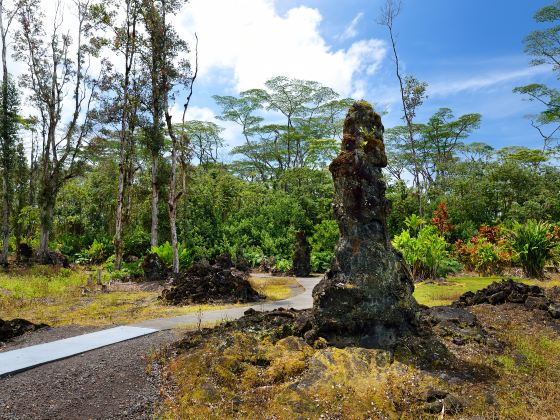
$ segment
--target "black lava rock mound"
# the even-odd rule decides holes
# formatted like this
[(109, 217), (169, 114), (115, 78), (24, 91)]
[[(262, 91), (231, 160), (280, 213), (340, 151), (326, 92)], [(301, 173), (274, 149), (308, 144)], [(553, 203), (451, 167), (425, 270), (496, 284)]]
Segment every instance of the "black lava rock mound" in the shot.
[(264, 298), (255, 291), (247, 279), (248, 273), (231, 266), (221, 259), (214, 266), (204, 262), (194, 264), (188, 269), (178, 274), (173, 276), (172, 288), (164, 291), (162, 297), (169, 302), (176, 305), (207, 303), (242, 303), (259, 301)]
[(520, 283), (510, 279), (505, 281), (492, 283), (486, 288), (480, 290), (475, 293), (469, 291), (458, 298), (453, 304), (454, 307), (463, 307), (472, 306), (480, 304), (487, 304), (498, 305), (507, 303), (511, 303), (524, 305), (528, 309), (536, 309), (547, 310), (553, 318), (560, 318), (560, 305), (547, 297), (544, 290), (537, 286)]
[(26, 320), (22, 319), (15, 319), (7, 321), (0, 319), (0, 342), (4, 342), (16, 337), (24, 334), (28, 332), (34, 331), (41, 328), (47, 327), (47, 324), (35, 324)]

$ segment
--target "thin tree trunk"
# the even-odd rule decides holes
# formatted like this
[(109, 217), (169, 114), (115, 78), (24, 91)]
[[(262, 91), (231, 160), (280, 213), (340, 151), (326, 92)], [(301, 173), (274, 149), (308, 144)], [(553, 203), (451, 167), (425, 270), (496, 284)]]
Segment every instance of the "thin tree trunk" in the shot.
[(131, 16), (131, 1), (127, 0), (127, 18), (126, 16), (127, 34), (125, 53), (125, 67), (123, 101), (123, 105), (119, 151), (119, 172), (117, 202), (116, 212), (115, 237), (114, 243), (115, 249), (115, 261), (114, 266), (116, 270), (120, 270), (123, 257), (123, 210), (126, 191), (127, 179), (127, 148), (130, 134), (128, 125), (129, 113), (129, 95), (130, 75), (132, 68), (134, 52), (134, 45), (130, 44), (135, 42), (135, 27), (136, 21), (135, 16), (132, 16), (132, 22), (130, 22)]
[(158, 214), (159, 194), (159, 190), (157, 182), (158, 172), (158, 157), (153, 155), (152, 160), (151, 180), (152, 192), (151, 219), (151, 246), (156, 247), (158, 246)]
[(49, 200), (45, 200), (41, 205), (40, 211), (41, 225), (41, 233), (39, 249), (39, 259), (42, 260), (48, 255), (49, 250), (49, 246), (50, 234), (52, 226), (52, 222), (54, 213), (54, 201)]
[(10, 228), (9, 224), (11, 205), (11, 158), (10, 154), (11, 148), (11, 143), (10, 134), (8, 131), (8, 80), (6, 35), (7, 29), (4, 28), (3, 1), (0, 0), (0, 33), (2, 44), (2, 64), (3, 68), (2, 91), (2, 149), (3, 171), (3, 176), (2, 183), (3, 189), (2, 230), (2, 253), (0, 259), (0, 263), (6, 267), (8, 264)]

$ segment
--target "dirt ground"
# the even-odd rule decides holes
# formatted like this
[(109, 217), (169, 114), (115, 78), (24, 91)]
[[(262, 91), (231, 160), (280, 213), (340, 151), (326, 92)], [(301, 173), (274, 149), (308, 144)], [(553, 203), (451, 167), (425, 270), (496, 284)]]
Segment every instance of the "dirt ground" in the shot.
[[(177, 339), (173, 332), (161, 332), (155, 334), (106, 347), (63, 360), (38, 367), (11, 377), (0, 379), (0, 419), (152, 419), (159, 399), (160, 388), (156, 363), (149, 363), (151, 355), (158, 349)], [(70, 327), (62, 327), (42, 330), (22, 336), (0, 350), (4, 351), (90, 332), (96, 328)], [(149, 373), (151, 365), (155, 369)]]

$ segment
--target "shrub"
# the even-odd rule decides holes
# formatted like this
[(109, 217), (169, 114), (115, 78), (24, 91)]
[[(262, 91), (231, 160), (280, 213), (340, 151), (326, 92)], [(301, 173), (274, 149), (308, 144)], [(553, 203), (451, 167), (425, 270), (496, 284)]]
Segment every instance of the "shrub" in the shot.
[[(157, 247), (151, 247), (150, 252), (157, 254), (168, 267), (172, 267), (173, 263), (173, 249), (170, 243), (167, 240), (165, 243)], [(183, 243), (178, 245), (179, 260), (179, 264), (180, 268), (186, 268), (190, 266), (193, 262), (193, 253), (187, 249)]]
[(333, 251), (320, 251), (316, 252), (314, 250), (311, 254), (311, 263), (312, 271), (317, 273), (321, 273), (327, 271), (330, 267), (331, 261), (334, 255)]
[(444, 202), (439, 202), (438, 209), (434, 211), (433, 216), (431, 222), (438, 230), (441, 235), (445, 235), (452, 231), (454, 227), (449, 221), (449, 216), (446, 203)]
[(429, 225), (423, 228), (419, 231), (417, 237), (411, 235), (410, 230), (406, 230), (394, 238), (393, 244), (397, 249), (401, 251), (406, 262), (410, 265), (413, 276), (415, 280), (441, 277), (460, 270), (459, 263), (451, 258), (447, 249), (448, 245), (445, 240), (438, 232), (437, 227)]
[(426, 224), (426, 220), (419, 216), (415, 214), (413, 214), (405, 218), (405, 224), (409, 230), (412, 236), (416, 237), (420, 231), (425, 225)]
[(255, 247), (244, 251), (243, 254), (244, 257), (248, 262), (251, 267), (256, 267), (260, 265), (262, 261), (266, 258), (262, 251), (259, 247)]
[(143, 275), (142, 264), (142, 259), (138, 259), (137, 261), (127, 262), (125, 261), (121, 262), (121, 270), (114, 270), (114, 264), (115, 256), (113, 253), (106, 261), (103, 266), (106, 270), (110, 272), (112, 279), (119, 280), (129, 277), (140, 277)]
[(145, 255), (146, 251), (150, 249), (150, 234), (140, 228), (136, 228), (132, 233), (126, 234), (123, 238), (123, 254), (125, 259), (129, 258), (132, 256), (141, 257)]
[(292, 263), (290, 260), (284, 259), (277, 259), (275, 266), (275, 268), (282, 272), (288, 272), (292, 267)]
[(114, 249), (113, 244), (108, 240), (99, 240), (95, 239), (91, 245), (86, 249), (82, 249), (77, 255), (75, 262), (79, 264), (98, 264), (106, 261), (109, 256), (113, 253)]
[(332, 252), (340, 236), (338, 224), (335, 220), (331, 220), (327, 219), (316, 225), (314, 229), (314, 233), (310, 239), (310, 243), (314, 251), (319, 252), (328, 251)]
[(540, 278), (544, 277), (544, 269), (546, 262), (554, 257), (555, 248), (559, 246), (560, 242), (560, 230), (546, 222), (541, 222), (531, 219), (524, 224), (514, 223), (510, 233), (510, 239), (512, 247), (516, 251), (515, 260), (521, 265), (526, 276)]
[(456, 241), (455, 246), (456, 252), (460, 262), (468, 269), (482, 275), (500, 274), (506, 266), (510, 265), (514, 253), (506, 239), (503, 236), (503, 230), (496, 226), (492, 227), (483, 225), (479, 230), (476, 236), (474, 236), (467, 242), (460, 240)]

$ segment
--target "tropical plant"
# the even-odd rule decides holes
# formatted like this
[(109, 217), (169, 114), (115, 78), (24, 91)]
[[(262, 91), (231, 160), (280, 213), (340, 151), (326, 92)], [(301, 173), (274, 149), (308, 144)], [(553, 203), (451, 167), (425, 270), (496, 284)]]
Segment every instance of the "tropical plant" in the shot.
[[(171, 268), (173, 264), (173, 248), (170, 243), (168, 241), (156, 247), (152, 246), (150, 250), (153, 253), (157, 254), (166, 265), (167, 267)], [(179, 244), (179, 265), (182, 269), (186, 268), (192, 264), (194, 259), (192, 252), (188, 250), (184, 244)]]
[(549, 223), (530, 219), (524, 224), (514, 222), (510, 235), (511, 245), (516, 252), (516, 256), (515, 260), (522, 266), (524, 273), (527, 277), (531, 277), (540, 278), (544, 277), (544, 269), (547, 262), (553, 258), (555, 249), (560, 243), (560, 231)]
[(410, 230), (406, 230), (394, 238), (393, 245), (402, 253), (405, 261), (410, 265), (414, 280), (429, 279), (445, 276), (460, 269), (460, 265), (457, 261), (450, 257), (447, 249), (448, 245), (443, 237), (438, 232), (437, 227), (429, 225), (421, 229), (418, 233), (417, 237), (412, 236)]
[(456, 241), (455, 245), (455, 249), (460, 262), (468, 269), (476, 272), (482, 275), (500, 274), (506, 266), (511, 264), (514, 253), (509, 243), (504, 236), (504, 229), (498, 226), (488, 226), (484, 225), (480, 227), (478, 234), (472, 237), (469, 241), (465, 242), (461, 240)]

